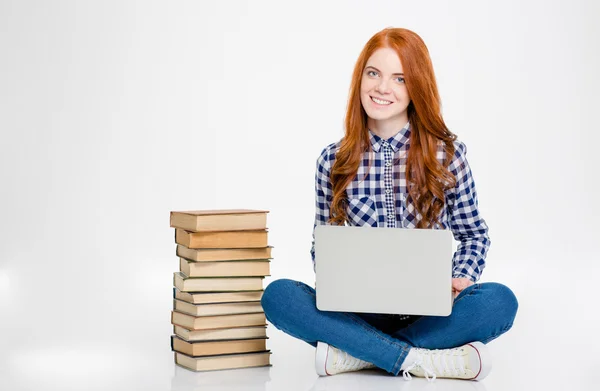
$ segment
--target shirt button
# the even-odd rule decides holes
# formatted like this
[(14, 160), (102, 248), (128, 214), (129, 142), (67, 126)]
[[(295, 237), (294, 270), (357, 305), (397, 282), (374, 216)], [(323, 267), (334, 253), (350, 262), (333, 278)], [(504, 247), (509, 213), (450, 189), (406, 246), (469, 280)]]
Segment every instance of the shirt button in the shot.
[(390, 165), (391, 167), (391, 163), (390, 162), (386, 162), (385, 166), (389, 167)]
[(391, 189), (387, 189), (384, 191), (388, 194), (391, 193)]
[(390, 219), (390, 220), (394, 218), (394, 216), (392, 215), (388, 215), (388, 219)]

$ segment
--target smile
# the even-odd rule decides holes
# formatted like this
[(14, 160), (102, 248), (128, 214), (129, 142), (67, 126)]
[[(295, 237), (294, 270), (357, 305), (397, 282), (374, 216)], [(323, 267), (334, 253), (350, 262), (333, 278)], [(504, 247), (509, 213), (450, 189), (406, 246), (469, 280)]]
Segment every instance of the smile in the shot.
[(392, 102), (386, 100), (382, 100), (377, 98), (375, 98), (371, 96), (372, 97), (370, 97), (372, 101), (379, 105), (390, 105)]

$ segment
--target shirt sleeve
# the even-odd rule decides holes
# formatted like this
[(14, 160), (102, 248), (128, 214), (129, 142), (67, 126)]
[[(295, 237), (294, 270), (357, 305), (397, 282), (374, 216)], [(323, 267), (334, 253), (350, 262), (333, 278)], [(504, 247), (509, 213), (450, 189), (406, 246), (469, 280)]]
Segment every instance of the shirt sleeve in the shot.
[(315, 216), (312, 234), (312, 245), (310, 251), (313, 265), (313, 269), (316, 273), (315, 252), (315, 243), (314, 236), (316, 225), (326, 225), (329, 219), (331, 202), (332, 202), (332, 188), (330, 180), (330, 161), (329, 156), (332, 145), (330, 145), (324, 149), (318, 158), (316, 163), (315, 184)]
[(481, 216), (478, 210), (478, 202), (474, 179), (466, 156), (467, 148), (463, 142), (457, 140), (458, 146), (455, 153), (456, 157), (456, 185), (449, 195), (448, 200), (450, 227), (454, 237), (459, 243), (453, 258), (453, 278), (470, 278), (474, 283), (478, 281), (485, 266), (485, 258), (491, 243), (486, 222)]

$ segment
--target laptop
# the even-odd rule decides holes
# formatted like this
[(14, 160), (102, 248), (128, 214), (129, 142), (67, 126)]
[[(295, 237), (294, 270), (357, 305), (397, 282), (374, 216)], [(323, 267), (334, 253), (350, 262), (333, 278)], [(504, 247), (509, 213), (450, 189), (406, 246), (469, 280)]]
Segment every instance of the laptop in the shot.
[(452, 280), (453, 236), (450, 229), (437, 229), (395, 228), (360, 226), (316, 225), (315, 230), (316, 296), (317, 309), (325, 311), (356, 312), (391, 314), (441, 316), (447, 316), (451, 313), (454, 300), (452, 290)]

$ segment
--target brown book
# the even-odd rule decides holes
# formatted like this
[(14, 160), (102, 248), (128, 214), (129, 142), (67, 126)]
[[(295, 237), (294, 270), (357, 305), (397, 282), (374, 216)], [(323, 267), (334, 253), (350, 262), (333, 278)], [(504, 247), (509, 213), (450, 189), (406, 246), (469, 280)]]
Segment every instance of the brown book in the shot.
[(262, 282), (265, 277), (189, 277), (180, 272), (175, 272), (174, 275), (173, 283), (176, 288), (183, 292), (217, 292), (238, 291), (259, 290), (263, 290)]
[(235, 354), (198, 357), (194, 357), (177, 352), (175, 352), (175, 363), (180, 366), (187, 368), (194, 371), (205, 371), (229, 369), (270, 366), (270, 350), (262, 352)]
[(177, 311), (195, 316), (211, 316), (216, 315), (239, 314), (264, 312), (260, 301), (251, 302), (231, 303), (207, 304), (193, 304), (180, 300), (174, 299), (173, 309)]
[(190, 277), (235, 277), (266, 276), (270, 276), (270, 260), (244, 261), (230, 261), (208, 262), (195, 262), (180, 258), (180, 271)]
[(207, 210), (185, 211), (174, 211), (170, 212), (170, 227), (179, 228), (193, 232), (210, 231), (226, 231), (249, 230), (260, 230), (266, 228), (266, 220), (268, 211), (264, 210), (236, 209), (230, 209), (226, 210)]
[(201, 232), (192, 232), (177, 228), (175, 231), (175, 239), (176, 243), (183, 245), (189, 248), (256, 248), (267, 247), (268, 243), (268, 230), (237, 231)]
[(236, 340), (208, 341), (191, 342), (182, 340), (176, 336), (171, 336), (171, 346), (173, 351), (179, 352), (191, 356), (206, 356), (224, 354), (246, 353), (251, 352), (257, 352), (266, 350), (266, 341), (267, 337), (255, 339)]
[(172, 311), (171, 323), (174, 325), (180, 326), (189, 330), (196, 330), (219, 329), (237, 327), (258, 326), (266, 324), (266, 318), (264, 312), (259, 313), (247, 314), (223, 315), (197, 317), (175, 311)]
[(189, 341), (224, 340), (245, 339), (266, 337), (266, 325), (246, 327), (241, 327), (222, 329), (196, 330), (189, 330), (176, 325), (173, 328), (173, 332), (179, 337), (184, 340)]
[(213, 261), (247, 260), (266, 259), (272, 259), (271, 253), (273, 246), (257, 248), (221, 249), (191, 249), (180, 244), (178, 244), (176, 250), (176, 255), (196, 262)]
[(173, 289), (173, 297), (177, 299), (185, 301), (189, 303), (196, 304), (225, 303), (237, 302), (260, 301), (264, 290), (231, 292), (183, 292), (175, 287)]

